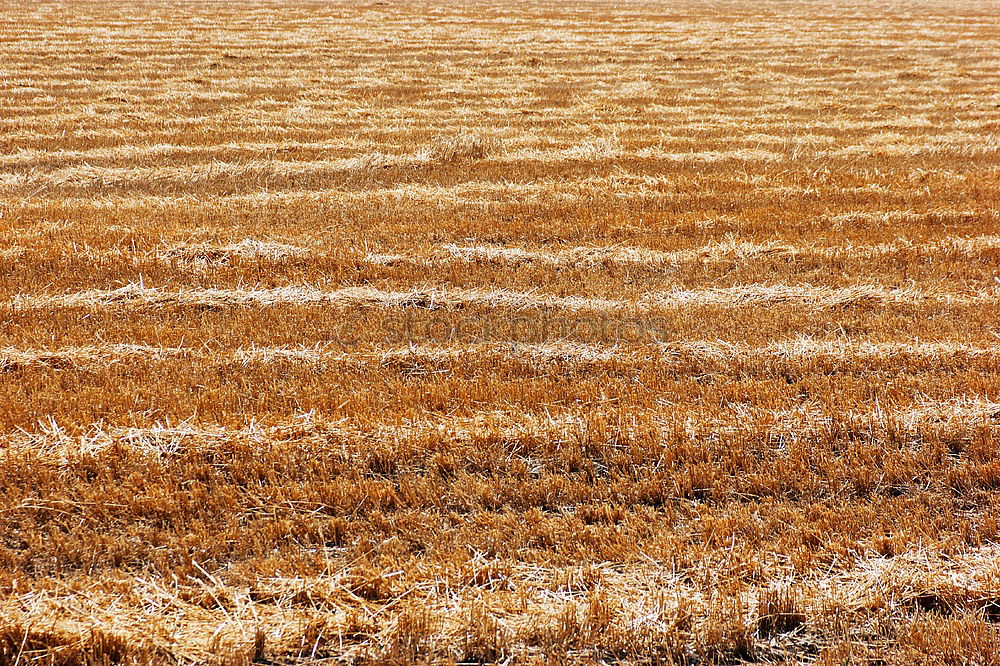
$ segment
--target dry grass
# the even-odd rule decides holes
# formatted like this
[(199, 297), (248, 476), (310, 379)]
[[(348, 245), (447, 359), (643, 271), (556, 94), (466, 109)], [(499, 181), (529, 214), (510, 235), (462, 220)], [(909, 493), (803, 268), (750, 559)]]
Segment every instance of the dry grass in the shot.
[(1000, 664), (1000, 4), (992, 2), (847, 3), (559, 3), (205, 2), (6, 3), (0, 20), (0, 664), (498, 663), (603, 664)]

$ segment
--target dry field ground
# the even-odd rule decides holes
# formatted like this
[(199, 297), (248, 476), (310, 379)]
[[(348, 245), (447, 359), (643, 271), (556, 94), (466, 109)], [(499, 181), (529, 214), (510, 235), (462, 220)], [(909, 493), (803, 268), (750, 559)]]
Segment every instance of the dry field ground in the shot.
[(1000, 664), (1000, 2), (536, 2), (45, 2), (0, 1), (0, 664), (303, 662)]

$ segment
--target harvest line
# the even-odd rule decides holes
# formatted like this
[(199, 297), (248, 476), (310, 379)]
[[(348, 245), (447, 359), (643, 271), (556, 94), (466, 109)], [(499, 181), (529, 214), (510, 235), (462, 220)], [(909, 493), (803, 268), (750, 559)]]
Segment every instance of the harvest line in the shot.
[(312, 347), (272, 346), (241, 347), (228, 351), (208, 346), (188, 348), (127, 344), (85, 345), (49, 349), (0, 347), (0, 371), (21, 369), (33, 366), (55, 368), (102, 365), (130, 360), (159, 361), (174, 359), (199, 359), (248, 365), (287, 362), (311, 364), (384, 365), (398, 361), (431, 362), (497, 360), (540, 362), (554, 361), (581, 364), (612, 363), (678, 363), (686, 361), (719, 362), (747, 361), (752, 359), (793, 360), (799, 363), (810, 360), (866, 361), (883, 360), (901, 362), (908, 360), (937, 361), (1000, 360), (1000, 345), (979, 346), (958, 342), (873, 342), (857, 340), (819, 340), (807, 337), (775, 341), (762, 347), (720, 340), (694, 340), (645, 344), (601, 345), (566, 342), (536, 343), (475, 343), (451, 345), (416, 345), (360, 349), (350, 352), (338, 351), (332, 344), (320, 343)]
[(868, 304), (897, 304), (984, 305), (1000, 303), (1000, 289), (961, 292), (947, 292), (864, 284), (845, 287), (775, 284), (749, 284), (730, 287), (647, 292), (635, 300), (628, 300), (575, 296), (561, 296), (501, 289), (488, 290), (443, 287), (402, 291), (390, 291), (369, 287), (345, 287), (328, 291), (308, 286), (290, 286), (265, 289), (225, 289), (197, 288), (175, 291), (132, 283), (116, 289), (100, 289), (52, 295), (20, 294), (7, 304), (15, 309), (195, 306), (212, 308), (257, 307), (281, 305), (324, 305), (435, 309), (474, 306), (518, 310), (551, 309), (581, 312), (642, 311), (703, 306), (736, 307), (784, 304), (819, 308)]
[(979, 427), (1000, 428), (1000, 404), (980, 396), (963, 396), (944, 401), (919, 400), (911, 404), (888, 407), (875, 404), (869, 409), (828, 410), (819, 405), (805, 405), (791, 409), (769, 409), (738, 405), (728, 408), (674, 410), (670, 405), (625, 414), (607, 411), (581, 413), (572, 411), (536, 413), (481, 412), (469, 417), (420, 417), (392, 423), (355, 423), (346, 419), (328, 420), (311, 412), (290, 421), (266, 425), (254, 423), (242, 428), (187, 423), (161, 423), (136, 427), (121, 427), (99, 422), (71, 433), (54, 420), (42, 421), (35, 430), (0, 434), (0, 448), (29, 450), (44, 453), (71, 452), (94, 453), (114, 444), (123, 444), (155, 454), (170, 453), (185, 445), (197, 442), (201, 448), (213, 442), (240, 441), (279, 443), (317, 438), (327, 442), (332, 435), (365, 447), (376, 441), (397, 442), (438, 437), (456, 441), (487, 439), (503, 442), (521, 438), (537, 441), (573, 441), (607, 427), (628, 438), (629, 433), (660, 436), (682, 433), (693, 438), (754, 430), (778, 444), (815, 435), (832, 426), (860, 426), (871, 432), (899, 429), (911, 435), (929, 429), (933, 431), (960, 431)]

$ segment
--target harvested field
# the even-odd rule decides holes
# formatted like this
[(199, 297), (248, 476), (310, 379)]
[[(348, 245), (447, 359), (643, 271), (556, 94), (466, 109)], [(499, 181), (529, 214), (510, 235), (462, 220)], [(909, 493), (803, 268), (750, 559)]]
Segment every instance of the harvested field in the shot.
[(543, 2), (193, 1), (0, 3), (0, 647), (0, 665), (394, 663), (1000, 665), (1000, 2), (938, 2)]

